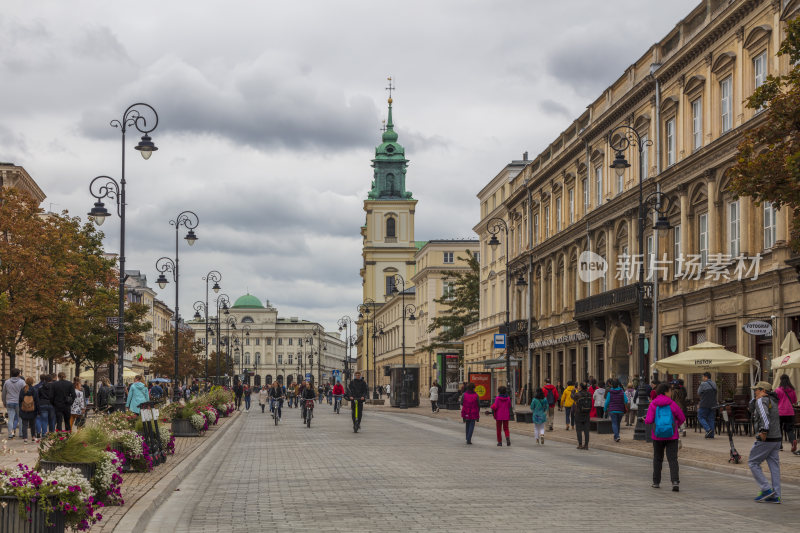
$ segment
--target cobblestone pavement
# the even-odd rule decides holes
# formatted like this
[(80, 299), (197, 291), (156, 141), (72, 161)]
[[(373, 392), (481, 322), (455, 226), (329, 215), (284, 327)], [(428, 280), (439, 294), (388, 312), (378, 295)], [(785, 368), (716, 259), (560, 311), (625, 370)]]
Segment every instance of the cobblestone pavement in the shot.
[(208, 532), (266, 530), (319, 531), (462, 531), (512, 529), (527, 531), (549, 527), (587, 527), (589, 519), (595, 524), (614, 524), (617, 529), (635, 526), (644, 531), (661, 531), (679, 528), (694, 531), (796, 531), (800, 524), (800, 487), (785, 484), (783, 505), (753, 503), (756, 487), (752, 479), (687, 467), (681, 469), (681, 492), (651, 488), (651, 462), (646, 459), (599, 451), (578, 451), (574, 445), (552, 442), (540, 447), (529, 438), (512, 435), (512, 447), (496, 447), (494, 431), (479, 426), (471, 446), (465, 445), (462, 423), (450, 420), (433, 420), (410, 413), (367, 410), (361, 433), (353, 434), (347, 410), (337, 417), (326, 404), (319, 409), (310, 430), (301, 425), (298, 410), (286, 410), (281, 425), (275, 428), (269, 416), (254, 411), (239, 417), (152, 517), (145, 531)]

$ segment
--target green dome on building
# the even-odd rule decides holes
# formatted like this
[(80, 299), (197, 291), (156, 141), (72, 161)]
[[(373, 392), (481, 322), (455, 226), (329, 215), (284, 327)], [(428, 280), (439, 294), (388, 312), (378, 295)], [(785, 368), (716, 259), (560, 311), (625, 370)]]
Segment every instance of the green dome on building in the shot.
[(264, 307), (258, 298), (249, 294), (247, 294), (238, 298), (235, 302), (232, 308), (237, 309), (263, 309)]

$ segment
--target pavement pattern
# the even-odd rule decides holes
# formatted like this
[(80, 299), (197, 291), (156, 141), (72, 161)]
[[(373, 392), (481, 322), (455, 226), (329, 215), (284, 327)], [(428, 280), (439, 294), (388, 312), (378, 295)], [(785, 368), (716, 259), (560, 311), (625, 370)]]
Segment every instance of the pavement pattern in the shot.
[(302, 425), (298, 410), (286, 409), (281, 424), (275, 428), (269, 415), (254, 409), (231, 421), (233, 425), (209, 450), (205, 457), (153, 514), (145, 531), (205, 532), (266, 530), (291, 531), (464, 531), (509, 529), (528, 531), (548, 527), (583, 527), (595, 525), (617, 529), (635, 526), (644, 532), (683, 529), (694, 531), (796, 531), (800, 524), (800, 487), (784, 484), (782, 505), (753, 503), (757, 488), (752, 479), (688, 467), (681, 468), (681, 493), (670, 492), (666, 463), (661, 489), (651, 489), (651, 460), (600, 451), (579, 451), (573, 445), (551, 442), (539, 447), (530, 437), (512, 435), (512, 447), (497, 447), (493, 431), (478, 427), (471, 447), (464, 444), (463, 425), (456, 421), (438, 420), (400, 412), (366, 411), (361, 432), (354, 434), (347, 409), (337, 416), (325, 405), (317, 409), (311, 429)]

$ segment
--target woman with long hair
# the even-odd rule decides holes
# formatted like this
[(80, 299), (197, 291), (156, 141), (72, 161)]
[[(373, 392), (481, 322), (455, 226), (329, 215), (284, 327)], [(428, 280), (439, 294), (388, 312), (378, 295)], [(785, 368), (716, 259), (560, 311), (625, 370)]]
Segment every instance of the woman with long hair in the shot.
[[(797, 403), (797, 397), (795, 389), (791, 383), (788, 375), (784, 374), (780, 377), (779, 387), (774, 390), (778, 398), (778, 409), (782, 431), (787, 435), (792, 444), (791, 453), (800, 455), (797, 450), (797, 440), (796, 433), (794, 429), (795, 414), (793, 406)], [(783, 449), (782, 443), (780, 448)]]
[(534, 397), (531, 402), (530, 407), (532, 414), (532, 419), (534, 426), (534, 434), (537, 444), (544, 445), (544, 439), (545, 425), (547, 418), (548, 410), (549, 406), (545, 397), (545, 394), (542, 388), (537, 388), (534, 393)]

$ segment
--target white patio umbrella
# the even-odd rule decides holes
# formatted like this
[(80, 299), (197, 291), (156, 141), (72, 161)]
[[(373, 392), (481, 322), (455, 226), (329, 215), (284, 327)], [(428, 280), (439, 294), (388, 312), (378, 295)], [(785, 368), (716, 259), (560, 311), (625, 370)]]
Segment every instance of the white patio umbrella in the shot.
[(726, 350), (723, 346), (710, 342), (704, 342), (690, 347), (685, 351), (655, 362), (652, 366), (661, 371), (668, 373), (699, 373), (707, 371), (714, 372), (748, 373), (753, 363), (752, 359), (743, 355)]
[(773, 388), (779, 386), (780, 376), (784, 374), (788, 375), (793, 385), (798, 386), (800, 383), (800, 343), (793, 332), (788, 332), (781, 346), (781, 356), (772, 359), (771, 363), (771, 367), (773, 371)]

